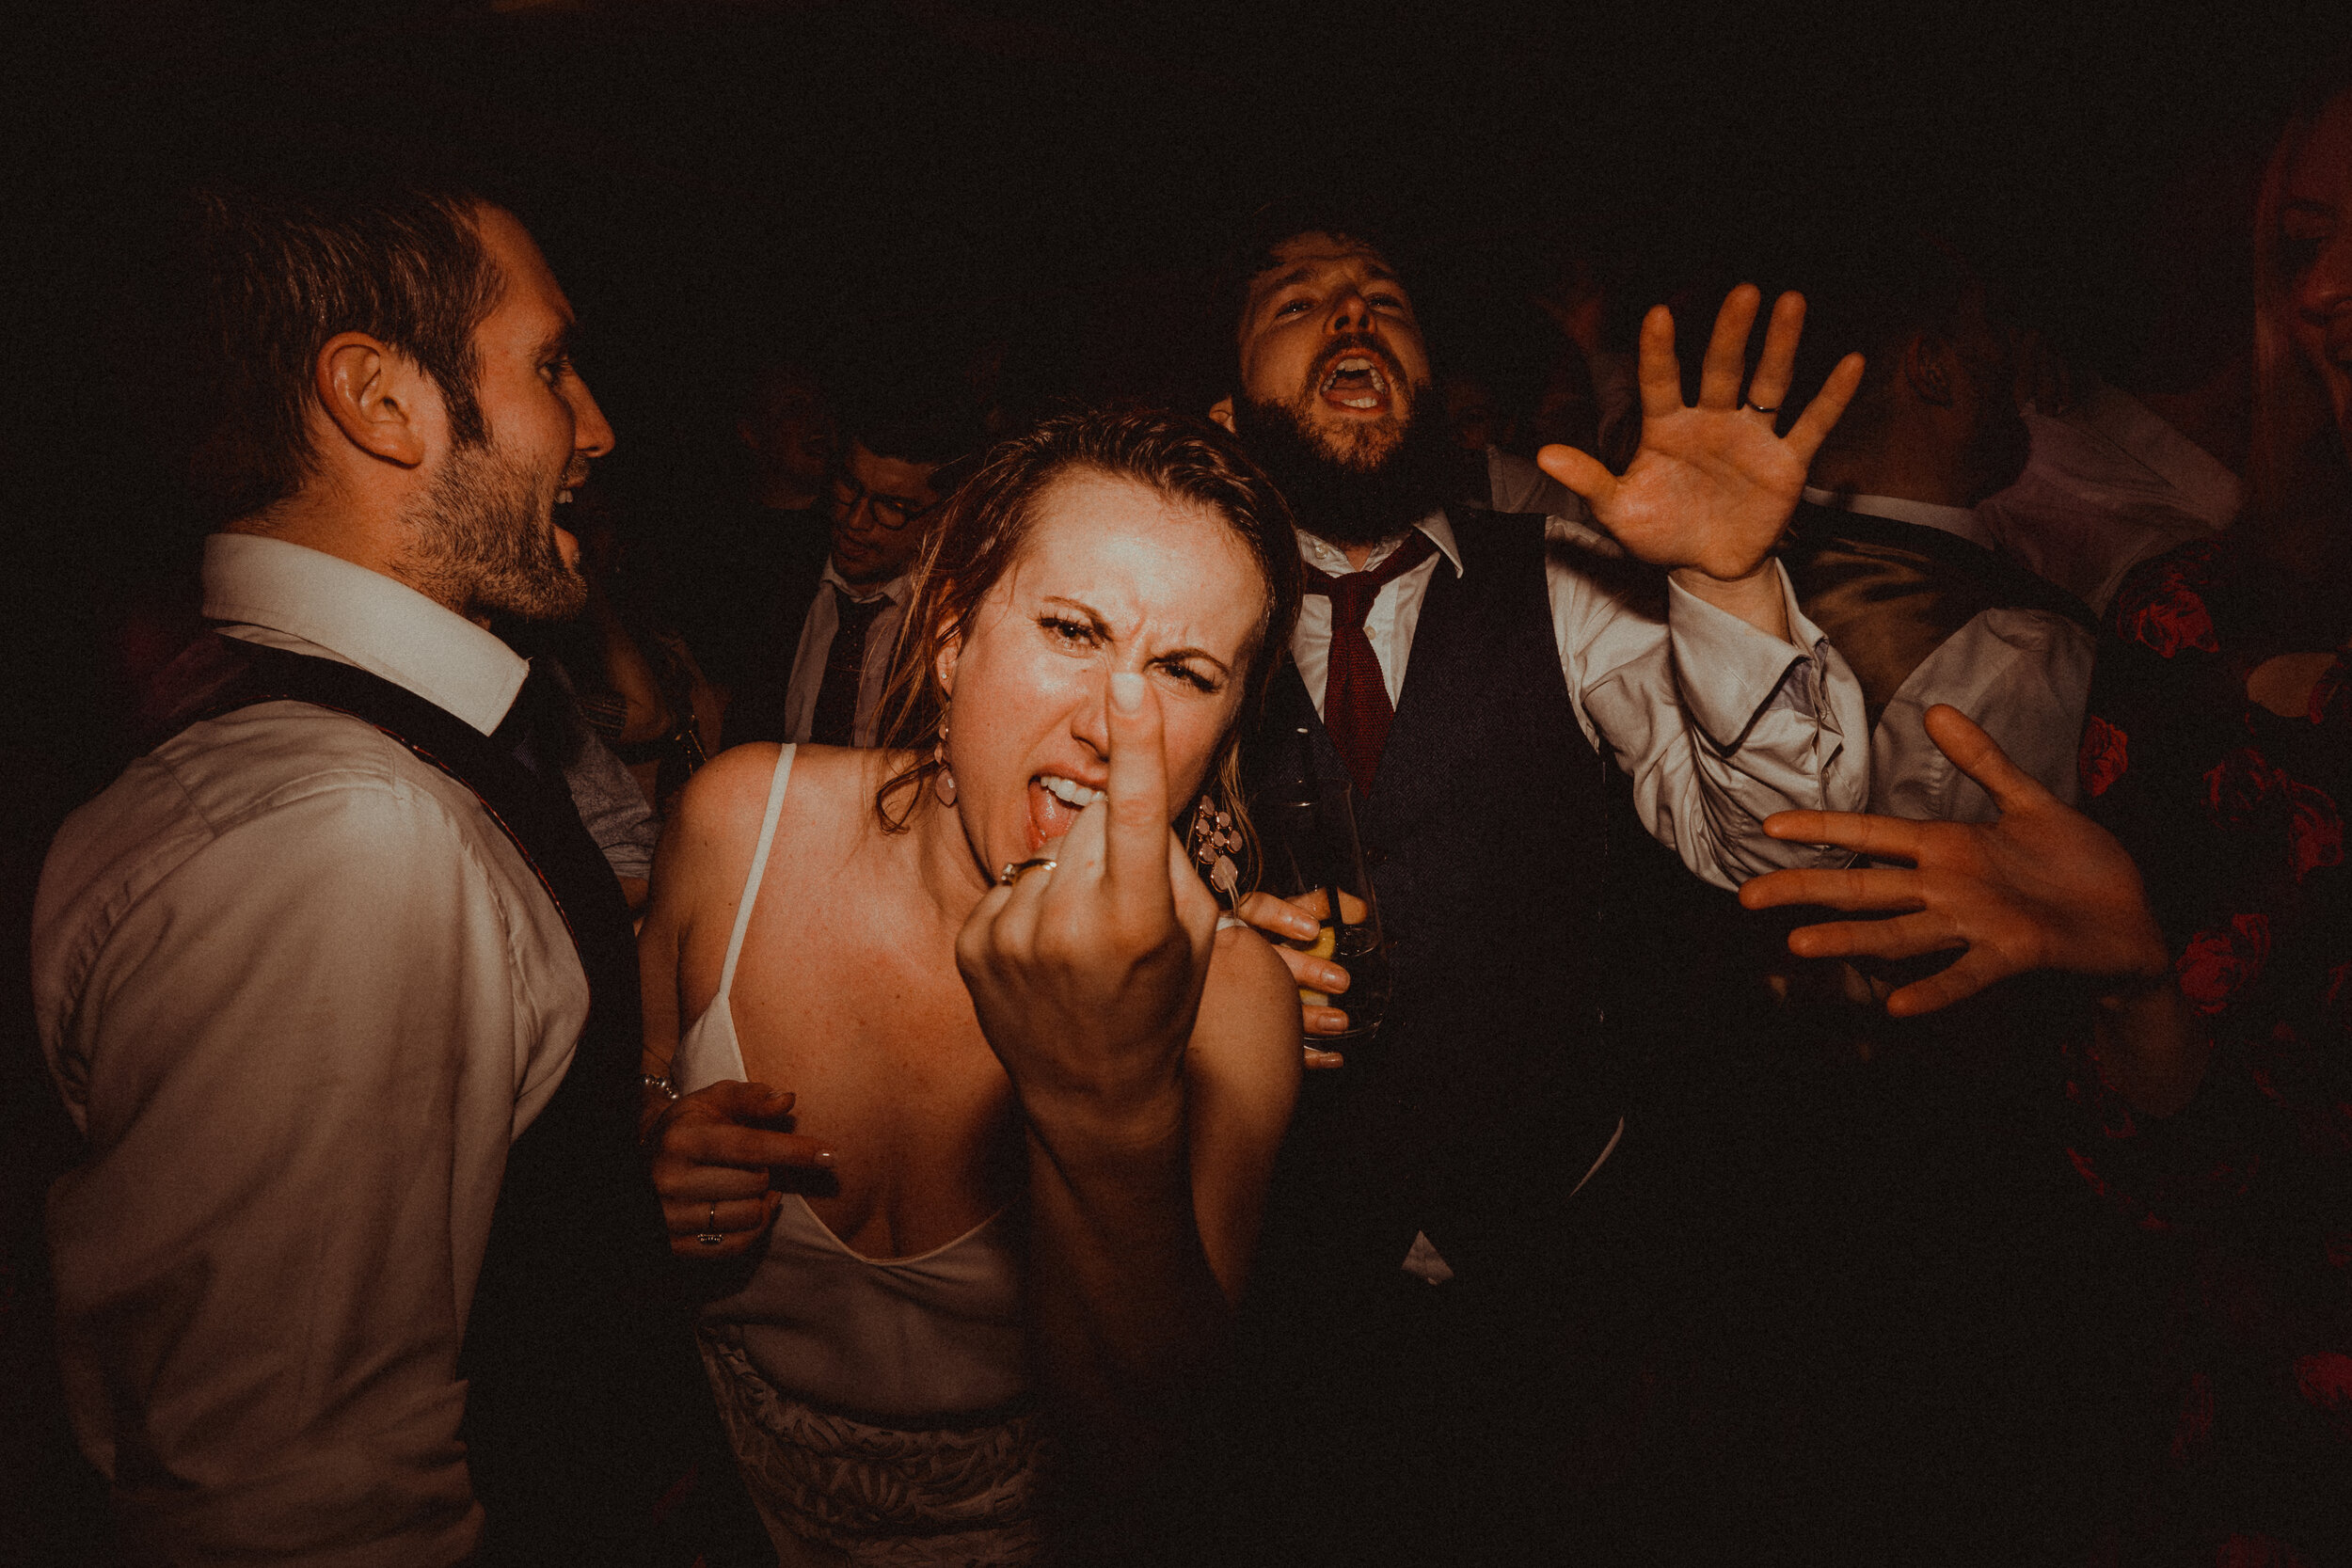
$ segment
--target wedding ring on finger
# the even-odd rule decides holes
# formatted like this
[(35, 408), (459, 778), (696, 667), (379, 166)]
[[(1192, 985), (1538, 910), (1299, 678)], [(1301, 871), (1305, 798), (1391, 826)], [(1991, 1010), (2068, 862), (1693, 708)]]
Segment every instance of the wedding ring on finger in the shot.
[(1776, 416), (1779, 411), (1779, 406), (1766, 407), (1758, 405), (1750, 401), (1745, 401), (1742, 405), (1744, 410), (1770, 416)]
[(999, 872), (996, 879), (999, 886), (1009, 887), (1015, 884), (1023, 875), (1032, 870), (1053, 871), (1057, 866), (1058, 861), (1050, 857), (1039, 856), (1018, 863), (1008, 863)]
[(715, 1247), (723, 1244), (726, 1238), (717, 1227), (716, 1202), (712, 1201), (709, 1206), (706, 1230), (696, 1235), (695, 1239), (699, 1244), (707, 1247)]

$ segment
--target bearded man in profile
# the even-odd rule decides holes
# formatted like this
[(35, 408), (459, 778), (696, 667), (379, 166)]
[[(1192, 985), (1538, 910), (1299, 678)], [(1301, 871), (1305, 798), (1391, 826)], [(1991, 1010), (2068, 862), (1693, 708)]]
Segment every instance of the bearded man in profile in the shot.
[(48, 1199), (62, 1370), (79, 1443), (108, 1481), (122, 1554), (134, 1561), (379, 1564), (643, 1560), (663, 1469), (659, 1314), (647, 1310), (662, 1221), (631, 1162), (639, 1023), (631, 929), (621, 894), (535, 731), (543, 678), (487, 629), (492, 615), (561, 619), (583, 605), (576, 544), (553, 516), (613, 435), (570, 359), (573, 310), (522, 223), (464, 189), (392, 184), (290, 192), (215, 191), (197, 201), (181, 295), (199, 307), (182, 363), (213, 421), (193, 469), (218, 519), (202, 563), (208, 634), (171, 668), (146, 753), (61, 829), (44, 865), (34, 923), (34, 987), (45, 1056), (85, 1148)]

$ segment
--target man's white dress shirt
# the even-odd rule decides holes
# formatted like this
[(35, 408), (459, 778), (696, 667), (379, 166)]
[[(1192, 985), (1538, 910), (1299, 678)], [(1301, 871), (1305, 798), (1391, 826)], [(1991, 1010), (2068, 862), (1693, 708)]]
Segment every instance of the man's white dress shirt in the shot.
[(909, 578), (901, 576), (877, 587), (858, 589), (845, 582), (829, 558), (796, 648), (785, 710), (792, 742), (809, 742), (829, 654), (840, 623), (835, 586), (863, 602), (884, 596), (890, 601), (874, 618), (867, 630), (852, 732), (852, 745), (870, 748), (881, 743), (879, 731), (892, 657), (910, 594)]
[(2238, 511), (2242, 493), (2236, 476), (2136, 399), (2102, 383), (2062, 414), (2026, 413), (2032, 447), (2026, 468), (2011, 485), (1979, 504), (1976, 514), (2000, 552), (2083, 599), (2094, 613), (2103, 613), (2126, 572), (2144, 560), (2226, 527)]
[[(2075, 759), (2096, 648), (2090, 630), (2066, 616), (2037, 609), (1995, 608), (1981, 611), (1935, 648), (1899, 686), (1883, 712), (1871, 741), (1869, 809), (1875, 813), (1916, 819), (1988, 822), (1999, 815), (1989, 795), (1947, 759), (1924, 730), (1925, 712), (1935, 704), (1949, 704), (1985, 729), (2012, 762), (2071, 805), (2076, 795)], [(1817, 504), (1937, 529), (1991, 550), (1994, 540), (1981, 519), (1971, 510), (1885, 497), (1842, 494), (1808, 486), (1804, 496)]]
[[(1866, 711), (1856, 677), (1798, 608), (1785, 571), (1773, 563), (1795, 642), (1776, 639), (1626, 559), (1613, 540), (1575, 520), (1555, 516), (1547, 523), (1547, 582), (1561, 667), (1580, 724), (1596, 746), (1607, 745), (1633, 782), (1635, 805), (1645, 825), (1699, 875), (1724, 888), (1780, 866), (1843, 863), (1844, 852), (1771, 839), (1761, 832), (1762, 818), (1784, 809), (1860, 810), (1867, 792)], [(1422, 602), (1438, 569), (1465, 570), (1451, 523), (1441, 512), (1419, 523), (1438, 552), (1381, 587), (1364, 626), (1392, 705), (1402, 693)], [(1292, 647), (1298, 672), (1320, 714), (1328, 677), (1331, 600), (1311, 594), (1303, 599)], [(1307, 563), (1337, 576), (1351, 570), (1343, 551), (1302, 530), (1296, 537)], [(1474, 790), (1476, 759), (1464, 758), (1465, 788)], [(1393, 544), (1367, 560), (1367, 571), (1386, 558)]]
[[(566, 1070), (588, 1011), (588, 984), (561, 917), (520, 856), (466, 788), (358, 719), (279, 701), (199, 723), (169, 739), (66, 822), (45, 862), (34, 917), (33, 976), (40, 1037), (59, 1094), (88, 1142), (84, 1160), (51, 1191), (48, 1213), (66, 1390), (84, 1451), (111, 1480), (135, 1558), (415, 1566), (460, 1561), (481, 1528), (457, 1433), (465, 1394), (455, 1363), (510, 1143), (534, 1118)], [(366, 668), (489, 734), (513, 704), (527, 666), (492, 635), (387, 577), (317, 551), (268, 538), (220, 534), (206, 544), (204, 610), (233, 637)]]

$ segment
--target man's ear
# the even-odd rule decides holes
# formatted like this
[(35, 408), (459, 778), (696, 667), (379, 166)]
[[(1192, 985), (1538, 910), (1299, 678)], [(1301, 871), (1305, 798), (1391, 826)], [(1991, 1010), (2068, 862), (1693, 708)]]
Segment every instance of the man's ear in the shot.
[(1951, 407), (1955, 393), (1951, 344), (1940, 335), (1922, 332), (1914, 334), (1904, 346), (1901, 361), (1901, 374), (1919, 402), (1937, 407)]
[(432, 395), (429, 378), (414, 363), (368, 334), (348, 332), (335, 336), (323, 347), (315, 363), (314, 390), (328, 416), (350, 443), (371, 455), (404, 467), (416, 467), (425, 460), (430, 443), (422, 420), (426, 399)]
[(1219, 399), (1208, 409), (1208, 417), (1229, 433), (1238, 434), (1233, 412), (1233, 399), (1230, 394)]

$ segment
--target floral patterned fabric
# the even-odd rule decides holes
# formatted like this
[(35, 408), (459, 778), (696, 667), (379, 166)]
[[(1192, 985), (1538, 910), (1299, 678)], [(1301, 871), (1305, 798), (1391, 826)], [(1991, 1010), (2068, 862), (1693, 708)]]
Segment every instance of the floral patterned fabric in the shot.
[(2116, 1561), (2301, 1565), (2352, 1561), (2352, 869), (2345, 866), (2344, 810), (2352, 805), (2352, 675), (2341, 657), (2319, 679), (2305, 714), (2281, 718), (2246, 699), (2246, 675), (2282, 648), (2272, 641), (2264, 580), (2219, 542), (2199, 542), (2145, 563), (2123, 581), (2110, 610), (2079, 757), (2083, 804), (2134, 853), (2175, 954), (2179, 987), (2213, 1032), (2214, 1056), (2196, 1101), (2172, 1118), (2136, 1117), (2085, 1053), (2072, 1072), (2073, 1161), (2096, 1192), (2122, 1208), (2170, 1266), (2167, 1369), (2176, 1418), (2132, 1519), (2119, 1523)]

